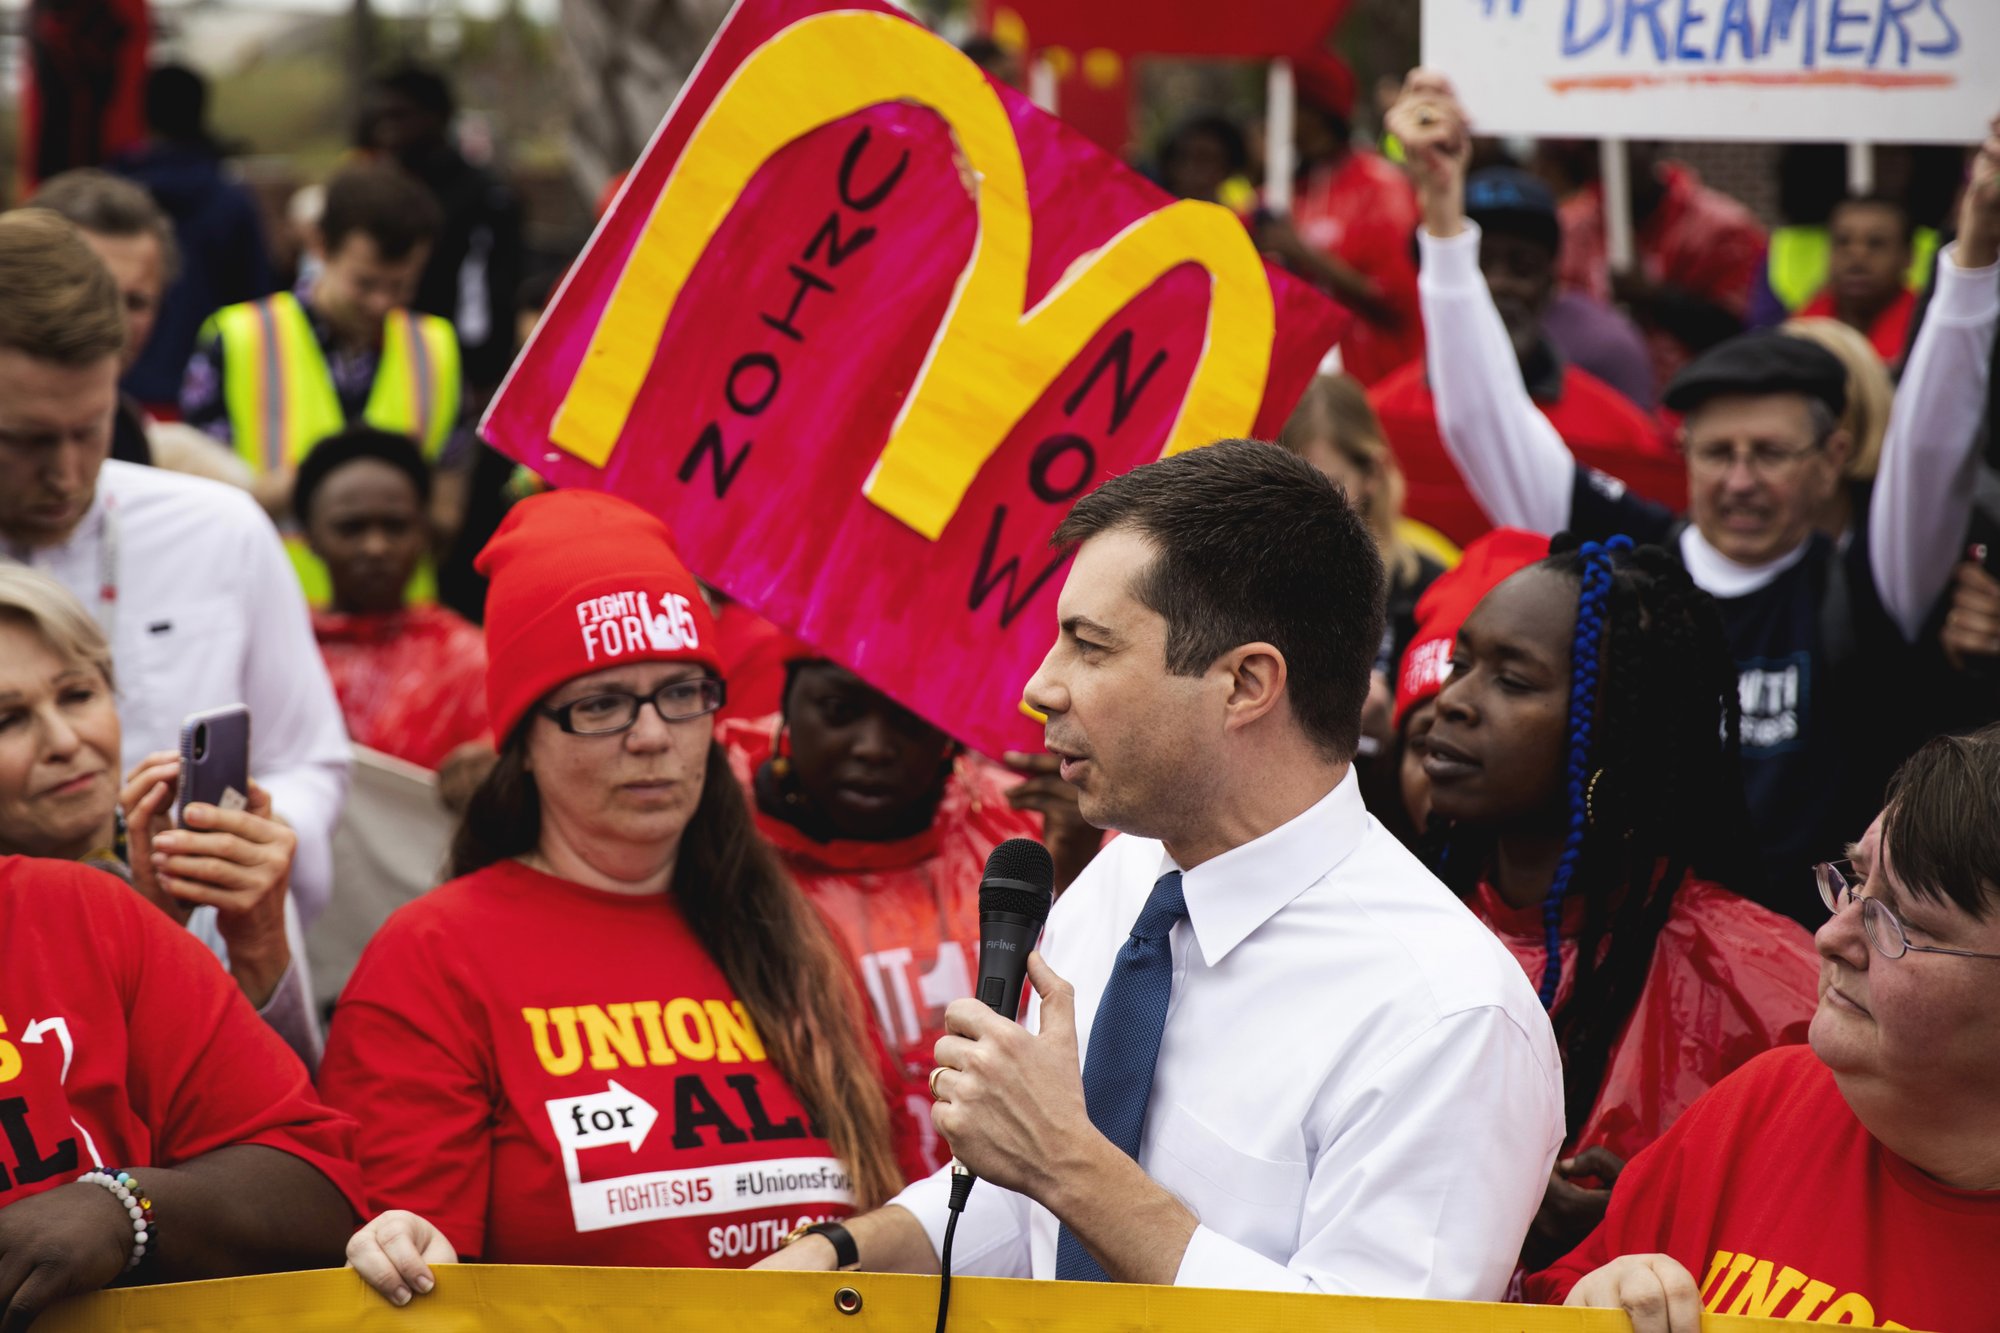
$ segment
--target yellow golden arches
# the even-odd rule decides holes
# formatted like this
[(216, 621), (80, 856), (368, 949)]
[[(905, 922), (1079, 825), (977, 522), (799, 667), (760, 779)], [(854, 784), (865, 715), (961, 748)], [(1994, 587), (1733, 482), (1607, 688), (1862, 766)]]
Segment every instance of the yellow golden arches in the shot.
[(810, 16), (786, 28), (752, 53), (731, 75), (690, 135), (641, 233), (549, 432), (556, 445), (599, 468), (608, 460), (639, 393), (676, 299), (731, 208), (765, 160), (807, 133), (875, 105), (902, 100), (931, 108), (947, 122), (973, 182), (976, 228), (972, 250), (949, 309), (863, 491), (879, 506), (930, 539), (938, 538), (981, 468), (1016, 423), (1114, 315), (1161, 276), (1183, 263), (1198, 263), (1210, 274), (1212, 291), (1203, 349), (1164, 451), (1170, 454), (1249, 429), (1263, 396), (1275, 328), (1273, 298), (1255, 247), (1235, 216), (1215, 205), (1183, 200), (1137, 220), (1097, 251), (1081, 257), (1031, 311), (1025, 298), (1031, 231), (1023, 164), (1004, 109), (994, 90), (971, 60), (913, 23), (885, 14), (851, 11)]

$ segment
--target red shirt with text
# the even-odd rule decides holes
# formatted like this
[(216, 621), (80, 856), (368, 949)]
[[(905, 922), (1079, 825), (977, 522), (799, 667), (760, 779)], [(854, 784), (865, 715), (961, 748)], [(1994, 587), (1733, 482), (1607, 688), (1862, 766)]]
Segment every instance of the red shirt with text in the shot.
[(394, 913), (365, 950), (335, 1012), (320, 1078), (325, 1097), (369, 1126), (360, 1154), (370, 1207), (412, 1209), (438, 1226), (460, 1254), (493, 1262), (599, 1266), (742, 1267), (774, 1251), (801, 1221), (847, 1216), (853, 1209), (850, 1174), (764, 1051), (756, 1025), (669, 897), (621, 895), (554, 878), (508, 859), (444, 885)]
[(1994, 1299), (1989, 1278), (2000, 1244), (2000, 1193), (1953, 1189), (1930, 1178), (1874, 1141), (1844, 1101), (1832, 1074), (1806, 1046), (1788, 1046), (1760, 1056), (1702, 1098), (1656, 1144), (1631, 1162), (1615, 1186), (1605, 1220), (1576, 1251), (1527, 1282), (1529, 1299), (1559, 1304), (1581, 1277), (1622, 1254), (1665, 1253), (1695, 1276), (1708, 1312), (1773, 1317), (1792, 1321), (1970, 1333), (1994, 1327)]
[(73, 862), (0, 856), (0, 1104), (0, 1209), (97, 1168), (131, 1168), (143, 1184), (147, 1167), (174, 1167), (225, 1147), (258, 1145), (286, 1152), (310, 1164), (339, 1188), (359, 1214), (363, 1202), (355, 1155), (355, 1123), (320, 1103), (299, 1060), (256, 1014), (210, 952), (129, 886), (100, 871)]

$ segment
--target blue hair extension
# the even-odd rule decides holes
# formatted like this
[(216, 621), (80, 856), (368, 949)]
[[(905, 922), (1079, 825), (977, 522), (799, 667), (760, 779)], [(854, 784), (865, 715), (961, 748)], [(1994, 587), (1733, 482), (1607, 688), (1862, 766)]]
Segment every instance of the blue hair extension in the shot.
[(1631, 538), (1618, 534), (1605, 543), (1585, 542), (1581, 547), (1580, 591), (1572, 649), (1572, 673), (1568, 720), (1567, 788), (1569, 820), (1566, 838), (1543, 909), (1547, 956), (1539, 992), (1545, 1011), (1553, 1008), (1561, 976), (1560, 929), (1564, 905), (1580, 858), (1588, 824), (1588, 786), (1603, 645), (1605, 610), (1613, 580), (1614, 554), (1632, 550)]

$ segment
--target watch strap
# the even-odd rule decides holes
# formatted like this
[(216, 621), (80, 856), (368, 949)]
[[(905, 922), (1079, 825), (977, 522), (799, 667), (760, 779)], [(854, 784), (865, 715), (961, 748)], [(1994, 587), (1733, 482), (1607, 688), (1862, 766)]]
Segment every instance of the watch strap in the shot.
[(858, 1247), (850, 1231), (841, 1223), (834, 1221), (826, 1221), (798, 1228), (792, 1235), (794, 1240), (813, 1234), (824, 1236), (832, 1244), (835, 1251), (838, 1269), (844, 1270), (859, 1266)]

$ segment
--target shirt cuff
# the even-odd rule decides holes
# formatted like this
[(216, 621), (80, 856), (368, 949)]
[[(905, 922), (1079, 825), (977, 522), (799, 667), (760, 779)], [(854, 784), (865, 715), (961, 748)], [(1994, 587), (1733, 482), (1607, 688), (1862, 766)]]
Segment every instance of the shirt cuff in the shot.
[(1225, 1237), (1204, 1225), (1199, 1225), (1190, 1238), (1172, 1284), (1181, 1287), (1282, 1291), (1304, 1291), (1312, 1289), (1303, 1276)]
[(1484, 291), (1484, 278), (1479, 266), (1481, 231), (1477, 224), (1467, 219), (1459, 233), (1449, 237), (1436, 237), (1420, 227), (1417, 232), (1421, 258), (1420, 279), (1423, 285), (1436, 290), (1460, 290), (1474, 286)]
[(295, 955), (288, 963), (271, 995), (257, 1014), (298, 1056), (310, 1074), (316, 1075), (323, 1049), (321, 1034)]
[(1955, 241), (1943, 250), (1937, 269), (1933, 295), (1926, 319), (1938, 319), (1954, 323), (1975, 323), (2000, 317), (2000, 262), (1977, 269), (1959, 266), (1956, 257), (1957, 245)]

